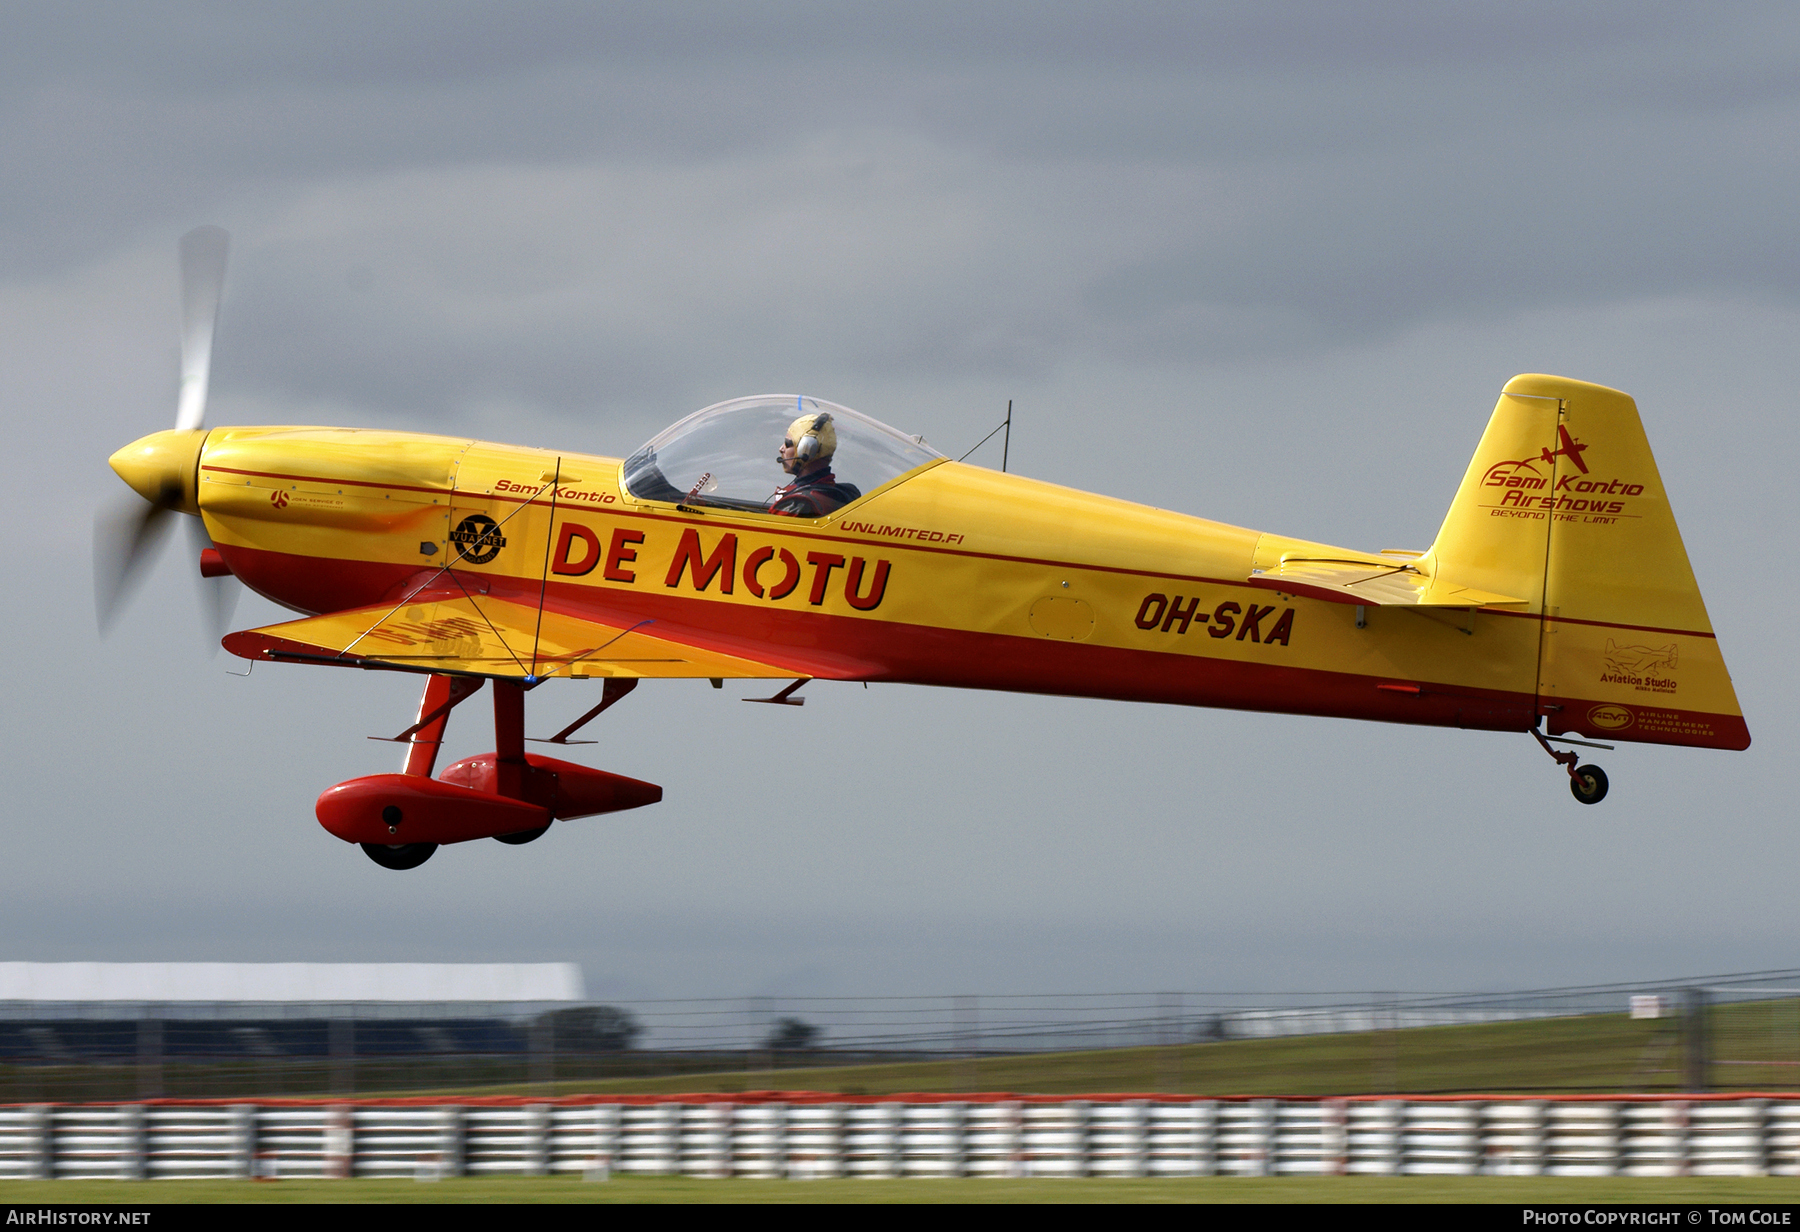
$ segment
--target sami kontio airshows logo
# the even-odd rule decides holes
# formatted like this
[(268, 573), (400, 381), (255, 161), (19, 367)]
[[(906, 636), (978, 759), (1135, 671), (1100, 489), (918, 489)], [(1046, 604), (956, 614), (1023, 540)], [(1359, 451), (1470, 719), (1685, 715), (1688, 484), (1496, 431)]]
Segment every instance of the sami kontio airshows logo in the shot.
[[(1498, 503), (1490, 506), (1497, 516), (1508, 510), (1535, 515), (1551, 512), (1563, 515), (1588, 514), (1587, 520), (1604, 523), (1618, 516), (1627, 516), (1624, 498), (1642, 495), (1645, 485), (1616, 478), (1594, 478), (1584, 455), (1591, 446), (1572, 436), (1567, 427), (1559, 424), (1557, 449), (1542, 448), (1537, 456), (1494, 463), (1484, 473), (1482, 489), (1498, 489), (1501, 494)], [(1567, 458), (1576, 469), (1555, 478), (1554, 490), (1549, 490), (1558, 457)]]
[(486, 515), (472, 514), (461, 520), (447, 537), (458, 546), (462, 559), (472, 564), (485, 564), (493, 560), (506, 543), (495, 521)]

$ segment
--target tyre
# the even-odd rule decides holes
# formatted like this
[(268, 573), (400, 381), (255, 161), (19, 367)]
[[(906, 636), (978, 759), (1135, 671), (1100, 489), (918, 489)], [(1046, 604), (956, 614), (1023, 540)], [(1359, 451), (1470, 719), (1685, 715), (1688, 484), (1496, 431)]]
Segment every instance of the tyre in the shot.
[(361, 848), (369, 858), (382, 867), (395, 870), (405, 870), (419, 867), (437, 851), (438, 843), (421, 843), (393, 845), (362, 843)]
[(497, 841), (511, 845), (521, 845), (531, 842), (544, 835), (551, 827), (547, 824), (539, 828), (502, 835), (494, 836)]
[(1604, 771), (1597, 766), (1589, 764), (1578, 767), (1571, 779), (1571, 791), (1575, 798), (1585, 804), (1596, 804), (1606, 797), (1608, 789), (1608, 780)]

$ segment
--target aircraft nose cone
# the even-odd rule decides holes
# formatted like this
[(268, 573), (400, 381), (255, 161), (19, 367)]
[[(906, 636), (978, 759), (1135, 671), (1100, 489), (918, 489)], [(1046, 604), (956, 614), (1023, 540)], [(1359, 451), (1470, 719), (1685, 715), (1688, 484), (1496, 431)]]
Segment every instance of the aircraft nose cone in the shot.
[(108, 459), (112, 469), (139, 495), (154, 505), (192, 514), (199, 512), (196, 496), (198, 462), (201, 446), (207, 434), (203, 431), (172, 429), (148, 435), (117, 451)]

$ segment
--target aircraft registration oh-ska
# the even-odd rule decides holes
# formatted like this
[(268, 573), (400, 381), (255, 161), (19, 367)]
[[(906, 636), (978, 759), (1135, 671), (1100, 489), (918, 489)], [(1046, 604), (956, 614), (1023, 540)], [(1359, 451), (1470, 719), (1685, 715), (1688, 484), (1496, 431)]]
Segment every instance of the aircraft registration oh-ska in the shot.
[[(684, 418), (624, 460), (457, 438), (337, 427), (202, 427), (212, 312), (223, 267), (223, 232), (184, 240), (190, 312), (184, 399), (177, 426), (120, 449), (110, 464), (150, 504), (143, 525), (174, 510), (198, 516), (212, 544), (200, 553), (203, 574), (227, 574), (304, 617), (224, 637), (225, 648), (248, 659), (419, 673), (424, 690), (399, 773), (359, 777), (326, 790), (316, 809), (323, 826), (388, 868), (416, 867), (440, 845), (482, 837), (528, 842), (559, 820), (658, 801), (660, 787), (525, 751), (524, 694), (550, 680), (603, 681), (597, 705), (548, 741), (559, 745), (646, 678), (790, 680), (770, 701), (796, 705), (808, 679), (899, 682), (1330, 716), (1532, 734), (1568, 772), (1576, 799), (1596, 803), (1608, 790), (1605, 774), (1552, 744), (1590, 744), (1593, 738), (1743, 750), (1750, 739), (1633, 400), (1610, 388), (1551, 376), (1523, 375), (1507, 383), (1435, 541), (1426, 551), (1358, 551), (1244, 529), (961, 464), (870, 417), (808, 396), (780, 395), (725, 401)], [(488, 682), (493, 692), (496, 748), (432, 775), (448, 714)], [(775, 453), (830, 467), (830, 498), (795, 507)]]

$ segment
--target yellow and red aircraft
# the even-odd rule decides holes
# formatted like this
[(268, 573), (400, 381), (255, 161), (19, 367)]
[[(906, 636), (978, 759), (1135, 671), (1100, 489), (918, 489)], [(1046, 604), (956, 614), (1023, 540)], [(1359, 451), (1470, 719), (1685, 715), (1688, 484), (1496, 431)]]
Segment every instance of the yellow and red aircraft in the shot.
[[(319, 799), (320, 823), (386, 867), (416, 867), (442, 844), (482, 837), (528, 842), (559, 820), (658, 801), (660, 787), (524, 751), (524, 693), (550, 680), (604, 681), (598, 704), (549, 742), (560, 743), (647, 677), (791, 680), (767, 701), (794, 704), (806, 680), (886, 681), (1308, 714), (1532, 734), (1568, 771), (1576, 799), (1596, 803), (1608, 790), (1604, 773), (1550, 743), (1591, 744), (1589, 737), (1743, 750), (1750, 739), (1633, 400), (1617, 390), (1552, 376), (1522, 375), (1507, 383), (1435, 541), (1427, 550), (1362, 552), (1240, 528), (953, 462), (922, 442), (846, 408), (796, 394), (737, 399), (689, 415), (624, 460), (445, 437), (337, 427), (203, 427), (206, 375), (225, 235), (207, 228), (183, 240), (189, 314), (178, 425), (120, 449), (110, 465), (147, 503), (143, 526), (177, 510), (204, 522), (203, 574), (229, 574), (303, 618), (224, 637), (225, 648), (247, 659), (416, 672), (425, 680), (402, 771), (339, 783)], [(770, 512), (785, 479), (773, 454), (808, 424), (831, 424), (838, 504), (804, 517)], [(432, 775), (449, 710), (490, 681), (497, 748)]]

